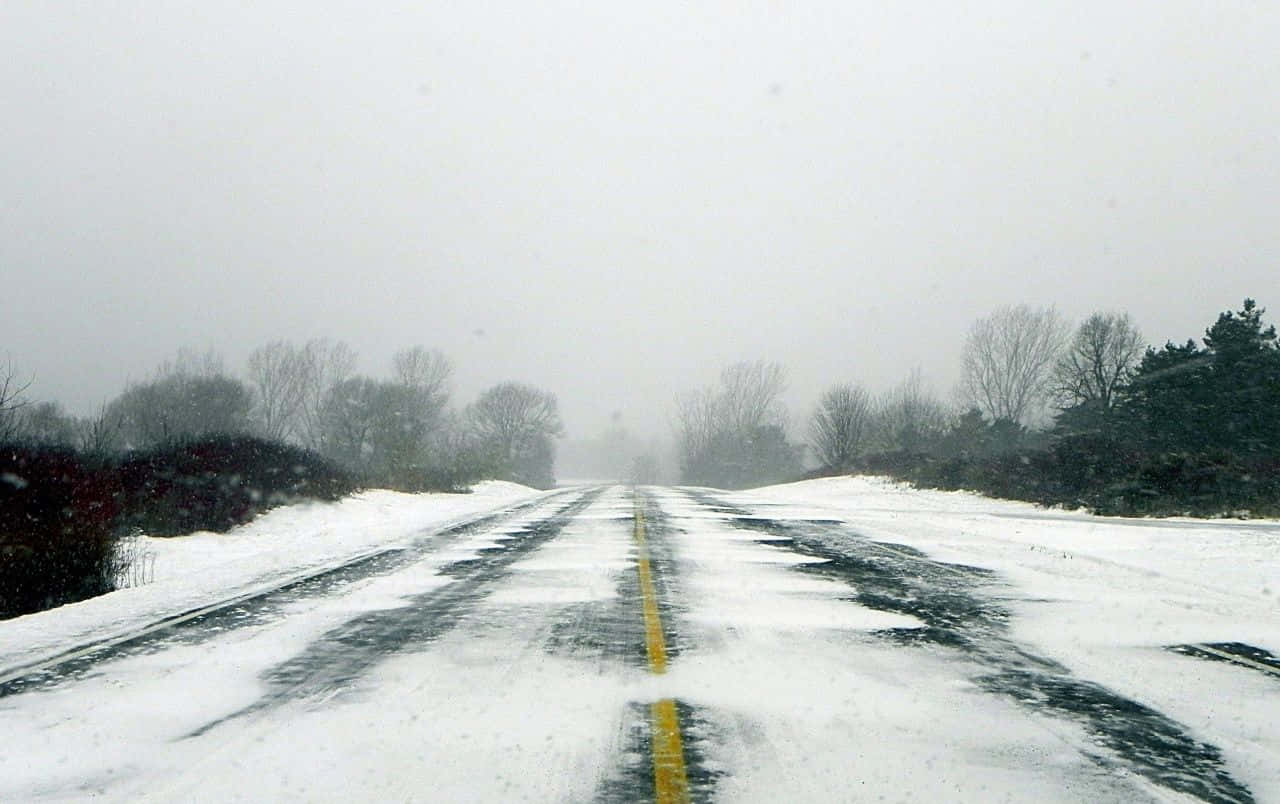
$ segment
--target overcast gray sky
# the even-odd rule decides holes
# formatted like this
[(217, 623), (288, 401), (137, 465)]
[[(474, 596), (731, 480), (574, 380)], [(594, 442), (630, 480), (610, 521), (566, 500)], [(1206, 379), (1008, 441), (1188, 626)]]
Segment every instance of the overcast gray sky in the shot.
[(596, 435), (616, 408), (638, 430), (660, 426), (674, 392), (710, 382), (725, 362), (774, 359), (789, 367), (796, 414), (829, 382), (856, 379), (881, 389), (918, 365), (939, 391), (950, 392), (968, 323), (1004, 303), (1054, 304), (1073, 319), (1098, 308), (1130, 310), (1150, 342), (1198, 336), (1215, 315), (1251, 294), (1280, 314), (1280, 2), (924, 2), (362, 3), (7, 0), (0, 7), (0, 351), (37, 380), (31, 391), (83, 414), (184, 346), (218, 349), (237, 370), (252, 347), (274, 338), (339, 337), (360, 351), (362, 371), (383, 374), (395, 348), (419, 343), (440, 348), (457, 362), (459, 402), (491, 382), (519, 378), (557, 392), (571, 435)]

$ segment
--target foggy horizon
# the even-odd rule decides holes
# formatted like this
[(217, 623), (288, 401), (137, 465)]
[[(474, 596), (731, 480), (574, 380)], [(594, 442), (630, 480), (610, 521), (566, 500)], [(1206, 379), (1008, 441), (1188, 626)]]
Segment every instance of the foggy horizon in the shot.
[(557, 394), (569, 438), (597, 437), (616, 410), (637, 436), (666, 436), (675, 394), (712, 383), (727, 363), (772, 360), (788, 369), (790, 416), (798, 424), (823, 387), (850, 380), (884, 391), (918, 367), (937, 394), (950, 400), (969, 324), (1004, 304), (1052, 305), (1074, 322), (1096, 310), (1129, 311), (1148, 344), (1199, 338), (1217, 314), (1250, 297), (1279, 312), (1277, 157), (1280, 8), (1256, 5), (1054, 3), (894, 8), (836, 3), (795, 11), (766, 3), (485, 9), (393, 4), (374, 10), (265, 2), (251, 11), (157, 3), (55, 6), (17, 0), (0, 9), (0, 87), (9, 111), (0, 127), (0, 176), (8, 192), (0, 226), (0, 263), (6, 279), (0, 357), (34, 382), (28, 395), (86, 415), (185, 347), (217, 350), (237, 375), (251, 349), (279, 338), (345, 340), (361, 355), (357, 372), (386, 377), (394, 350), (419, 344), (440, 350), (454, 362), (453, 404), (463, 406), (490, 384), (519, 379)]

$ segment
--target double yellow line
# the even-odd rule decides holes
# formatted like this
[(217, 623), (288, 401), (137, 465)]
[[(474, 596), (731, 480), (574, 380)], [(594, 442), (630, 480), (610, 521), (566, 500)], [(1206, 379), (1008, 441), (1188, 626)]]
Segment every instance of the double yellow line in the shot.
[[(661, 804), (675, 804), (689, 801), (689, 788), (684, 758), (679, 719), (674, 698), (665, 698), (650, 705), (651, 737), (656, 803)], [(667, 666), (667, 654), (647, 545), (644, 517), (637, 495), (634, 512), (634, 538), (637, 546), (639, 579), (641, 588), (647, 653), (650, 670), (655, 674), (665, 674)]]

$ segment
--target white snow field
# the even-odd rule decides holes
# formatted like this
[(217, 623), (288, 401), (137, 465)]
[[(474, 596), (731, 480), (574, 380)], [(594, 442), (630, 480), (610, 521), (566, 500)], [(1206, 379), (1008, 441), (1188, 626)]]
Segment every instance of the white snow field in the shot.
[[(156, 583), (0, 624), (0, 675), (8, 667), (244, 590), (270, 587), (307, 569), (403, 544), (414, 560), (203, 624), (0, 696), (0, 801), (653, 801), (648, 704), (676, 699), (692, 798), (723, 801), (1280, 801), (1280, 678), (1243, 665), (1174, 653), (1169, 645), (1240, 642), (1280, 654), (1280, 522), (1107, 519), (962, 494), (918, 491), (875, 478), (837, 478), (736, 493), (670, 488), (569, 489), (552, 495), (493, 483), (468, 496), (368, 494), (334, 505), (280, 509), (226, 536), (204, 534), (157, 544)], [(986, 681), (1025, 658), (1118, 695), (1210, 752), (1208, 785), (1170, 783), (1159, 755), (1146, 765), (1117, 749), (1105, 730), (1126, 728), (1125, 712), (1089, 721), (1038, 708), (1035, 697), (993, 693)], [(912, 640), (931, 624), (871, 595), (874, 577), (841, 574), (840, 555), (870, 557), (848, 571), (886, 568), (885, 583), (954, 585), (959, 606), (979, 601), (1004, 611), (988, 625), (955, 632), (975, 643), (963, 651), (941, 641)], [(663, 675), (647, 659), (634, 513), (644, 518), (669, 662)], [(532, 504), (454, 536), (430, 535), (471, 513)]]

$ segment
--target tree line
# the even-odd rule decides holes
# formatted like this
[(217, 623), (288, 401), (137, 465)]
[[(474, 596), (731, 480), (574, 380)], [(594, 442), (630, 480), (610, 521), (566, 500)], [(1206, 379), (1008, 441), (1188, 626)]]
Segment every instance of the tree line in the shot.
[(820, 474), (854, 471), (863, 455), (876, 451), (915, 451), (923, 448), (949, 421), (948, 408), (929, 391), (917, 370), (887, 392), (876, 396), (855, 383), (841, 383), (826, 389), (809, 419), (807, 433), (796, 438), (783, 399), (787, 386), (785, 369), (776, 362), (750, 361), (730, 365), (721, 372), (718, 384), (682, 394), (677, 398), (675, 428), (681, 482), (724, 488), (744, 488), (798, 479), (805, 474), (806, 454), (821, 465)]
[(738, 489), (816, 475), (877, 471), (938, 488), (964, 488), (1044, 503), (1084, 506), (1100, 512), (1130, 514), (1280, 512), (1280, 356), (1275, 327), (1263, 322), (1264, 310), (1248, 298), (1239, 310), (1220, 313), (1200, 339), (1149, 347), (1128, 313), (1098, 311), (1074, 327), (1051, 307), (1007, 306), (974, 322), (963, 341), (960, 381), (950, 402), (931, 392), (918, 370), (885, 393), (875, 394), (856, 382), (835, 383), (821, 394), (801, 437), (792, 437), (782, 399), (787, 386), (782, 366), (761, 361), (737, 364), (724, 369), (717, 384), (679, 396), (676, 406), (676, 437), (682, 482)]
[(1051, 308), (1005, 307), (974, 323), (965, 340), (956, 406), (949, 413), (939, 401), (929, 404), (936, 412), (910, 442), (864, 439), (855, 424), (866, 413), (858, 389), (838, 386), (827, 392), (812, 419), (813, 446), (824, 472), (878, 471), (939, 488), (965, 488), (1044, 503), (1084, 506), (1100, 512), (1126, 514), (1280, 513), (1280, 357), (1275, 328), (1263, 322), (1264, 309), (1248, 298), (1239, 310), (1221, 312), (1199, 340), (1148, 347), (1128, 314), (1098, 311), (1073, 328)]
[(553, 485), (554, 440), (562, 430), (554, 395), (513, 381), (493, 385), (460, 410), (450, 406), (451, 363), (438, 351), (415, 347), (394, 353), (388, 377), (357, 375), (355, 353), (342, 342), (314, 340), (301, 345), (279, 340), (252, 351), (244, 378), (230, 374), (216, 354), (181, 351), (146, 380), (134, 382), (91, 417), (71, 417), (57, 404), (29, 399), (30, 380), (22, 381), (10, 362), (0, 374), (0, 618), (34, 611), (117, 589), (135, 575), (135, 535), (172, 536), (199, 530), (224, 531), (273, 506), (303, 500), (334, 500), (360, 487), (460, 490), (479, 479), (502, 478), (541, 487)]
[(555, 439), (563, 432), (556, 397), (550, 392), (517, 382), (502, 382), (487, 389), (462, 409), (451, 408), (452, 363), (440, 351), (417, 346), (395, 352), (388, 377), (374, 377), (356, 373), (357, 355), (345, 342), (317, 339), (300, 344), (281, 339), (259, 347), (250, 354), (243, 377), (229, 373), (217, 354), (180, 350), (176, 358), (161, 365), (149, 379), (133, 382), (90, 417), (70, 417), (57, 402), (33, 402), (27, 398), (28, 383), (19, 382), (11, 364), (0, 384), (0, 442), (69, 447), (100, 456), (128, 453), (206, 436), (246, 434), (303, 448), (331, 460), (365, 485), (405, 490), (454, 489), (483, 478), (507, 479), (541, 488), (554, 485)]

